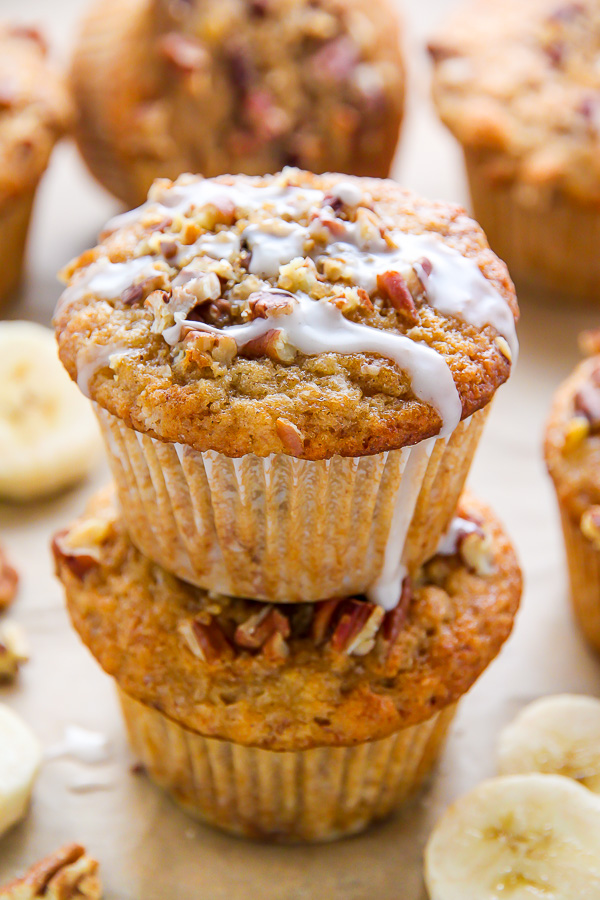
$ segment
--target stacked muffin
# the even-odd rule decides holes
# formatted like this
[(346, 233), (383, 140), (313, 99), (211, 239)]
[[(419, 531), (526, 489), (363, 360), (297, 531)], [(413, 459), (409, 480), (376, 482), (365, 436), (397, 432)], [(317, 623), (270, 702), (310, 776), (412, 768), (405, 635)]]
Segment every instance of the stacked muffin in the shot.
[(505, 268), (490, 251), (482, 231), (458, 208), (423, 201), (391, 182), (288, 170), (266, 178), (181, 176), (176, 182), (156, 182), (144, 207), (110, 222), (98, 246), (71, 264), (55, 319), (61, 360), (94, 405), (105, 436), (120, 506), (106, 495), (54, 542), (57, 565), (75, 627), (105, 670), (117, 679), (133, 746), (154, 778), (196, 814), (234, 832), (288, 839), (324, 840), (359, 830), (391, 810), (421, 781), (435, 757), (457, 701), (490, 662), (509, 633), (520, 595), (520, 573), (510, 544), (491, 512), (471, 498), (459, 498), (491, 398), (509, 374), (516, 347), (514, 292)]

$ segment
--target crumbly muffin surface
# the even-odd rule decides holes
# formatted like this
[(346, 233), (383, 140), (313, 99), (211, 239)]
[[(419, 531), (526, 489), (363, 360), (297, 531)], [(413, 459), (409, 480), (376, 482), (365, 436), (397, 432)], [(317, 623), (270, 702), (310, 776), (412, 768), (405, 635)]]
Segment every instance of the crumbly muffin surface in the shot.
[(350, 744), (383, 737), (400, 728), (418, 723), (459, 698), (488, 665), (510, 633), (520, 596), (521, 576), (511, 544), (489, 509), (472, 498), (463, 498), (457, 519), (439, 554), (411, 582), (406, 578), (398, 607), (389, 613), (359, 597), (296, 606), (273, 605), (210, 594), (181, 582), (142, 556), (131, 544), (108, 496), (97, 499), (86, 515), (54, 540), (57, 572), (64, 586), (72, 622), (98, 661), (127, 693), (199, 733), (276, 750)]
[[(72, 81), (79, 109), (79, 133), (84, 154), (101, 179), (130, 206), (142, 202), (155, 176), (175, 177), (186, 170), (199, 171), (208, 177), (224, 173), (263, 174), (292, 164), (315, 171), (346, 171), (358, 175), (387, 176), (398, 136), (403, 107), (404, 73), (396, 11), (387, 0), (320, 0), (316, 3), (308, 0), (204, 0), (200, 2), (161, 0), (101, 0), (91, 10), (73, 60)], [(105, 80), (117, 77), (122, 88), (113, 98), (104, 89)], [(97, 141), (103, 146), (104, 159), (99, 163)]]
[(595, 0), (495, 0), (483, 4), (477, 0), (468, 0), (429, 46), (435, 62), (434, 93), (442, 118), (465, 147), (480, 155), (492, 183), (517, 183), (521, 202), (531, 205), (559, 190), (583, 203), (600, 204), (600, 69), (597, 62), (600, 43), (600, 7)]
[(45, 46), (41, 37), (35, 30), (16, 25), (0, 24), (0, 202), (36, 184), (46, 167), (51, 151), (58, 137), (65, 131), (70, 120), (70, 106), (65, 89), (59, 77), (47, 63)]
[(334, 175), (318, 177), (294, 169), (263, 179), (225, 176), (214, 181), (184, 175), (174, 183), (157, 181), (145, 206), (110, 223), (99, 245), (72, 263), (64, 274), (69, 283), (55, 315), (60, 355), (70, 375), (92, 399), (139, 431), (204, 450), (213, 449), (231, 456), (280, 452), (312, 459), (372, 453), (404, 446), (453, 428), (462, 419), (486, 405), (508, 375), (516, 344), (514, 322), (518, 312), (513, 288), (505, 267), (490, 250), (481, 229), (459, 208), (422, 200), (391, 182)]

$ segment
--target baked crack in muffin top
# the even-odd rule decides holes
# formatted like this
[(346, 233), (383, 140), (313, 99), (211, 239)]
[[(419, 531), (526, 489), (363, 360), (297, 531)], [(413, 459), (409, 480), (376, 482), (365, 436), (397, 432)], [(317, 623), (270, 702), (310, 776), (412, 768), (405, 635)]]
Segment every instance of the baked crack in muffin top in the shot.
[(492, 253), (480, 228), (458, 207), (423, 200), (391, 182), (336, 175), (317, 176), (291, 169), (266, 178), (181, 176), (176, 182), (157, 181), (145, 205), (112, 221), (101, 236), (101, 243), (72, 263), (63, 273), (68, 285), (54, 315), (61, 359), (85, 394), (136, 429), (159, 438), (230, 455), (283, 453), (311, 459), (369, 454), (413, 444), (431, 436), (450, 433), (459, 421), (486, 405), (499, 385), (507, 379), (516, 352), (515, 319), (518, 314), (514, 292), (506, 268)]
[(600, 4), (595, 0), (492, 0), (486, 4), (473, 0), (463, 5), (429, 46), (436, 65), (434, 92), (442, 118), (464, 146), (487, 157), (487, 174), (499, 183), (518, 181), (522, 203), (536, 202), (539, 196), (558, 189), (584, 203), (600, 204)]

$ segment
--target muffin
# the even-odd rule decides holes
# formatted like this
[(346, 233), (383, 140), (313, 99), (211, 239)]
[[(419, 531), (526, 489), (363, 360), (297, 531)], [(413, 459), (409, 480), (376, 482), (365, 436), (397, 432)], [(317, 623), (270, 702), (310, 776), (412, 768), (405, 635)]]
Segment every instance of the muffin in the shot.
[(4, 300), (17, 286), (21, 277), (27, 234), (36, 188), (47, 166), (50, 155), (55, 143), (65, 130), (69, 121), (70, 109), (66, 91), (58, 75), (47, 63), (45, 43), (36, 30), (0, 22), (0, 301)]
[(560, 387), (555, 396), (546, 430), (545, 443), (546, 462), (556, 490), (566, 549), (572, 602), (576, 617), (587, 639), (596, 649), (600, 650), (600, 333), (587, 333), (582, 336), (582, 347), (593, 354), (583, 361)]
[(94, 402), (105, 438), (127, 526), (139, 550), (183, 579), (217, 592), (284, 602), (319, 600), (369, 590), (370, 598), (389, 607), (397, 604), (403, 575), (431, 556), (453, 513), (494, 391), (508, 377), (516, 348), (514, 291), (504, 265), (492, 254), (480, 229), (460, 208), (424, 201), (390, 182), (288, 170), (265, 178), (183, 176), (174, 183), (157, 181), (145, 206), (110, 223), (99, 243), (65, 270), (68, 286), (54, 315), (60, 355), (70, 375)]
[(463, 145), (475, 216), (485, 229), (493, 249), (506, 261), (516, 282), (582, 299), (596, 300), (600, 289), (600, 260), (596, 251), (600, 236), (600, 71), (597, 60), (600, 31), (600, 6), (591, 0), (491, 0), (485, 4), (473, 0), (463, 5), (430, 46), (435, 65), (434, 94), (441, 118)]
[(142, 203), (154, 179), (194, 171), (210, 177), (227, 172), (259, 175), (293, 165), (317, 172), (338, 171), (385, 178), (389, 173), (401, 125), (404, 101), (404, 70), (396, 10), (388, 0), (220, 0), (96, 0), (84, 22), (72, 62), (71, 80), (77, 108), (77, 136), (82, 155), (100, 182), (128, 205)]
[(117, 681), (131, 744), (153, 780), (166, 789), (189, 812), (221, 828), (244, 835), (281, 840), (328, 840), (364, 829), (372, 820), (384, 817), (416, 789), (433, 765), (458, 701), (495, 656), (511, 630), (521, 591), (521, 576), (510, 542), (490, 510), (472, 497), (464, 497), (442, 552), (403, 583), (402, 602), (389, 613), (360, 596), (296, 606), (269, 604), (214, 594), (186, 584), (143, 556), (130, 541), (122, 518), (107, 493), (95, 499), (85, 515), (53, 541), (57, 572), (65, 588), (70, 616), (77, 631), (105, 671)]

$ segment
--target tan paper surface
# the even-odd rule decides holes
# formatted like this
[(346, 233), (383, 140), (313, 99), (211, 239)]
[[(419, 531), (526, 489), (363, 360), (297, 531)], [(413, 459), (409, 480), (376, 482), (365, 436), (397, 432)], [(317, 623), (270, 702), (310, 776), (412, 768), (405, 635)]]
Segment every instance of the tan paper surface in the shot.
[[(65, 841), (80, 840), (100, 860), (108, 900), (214, 900), (331, 898), (345, 900), (420, 900), (425, 896), (421, 874), (422, 848), (435, 819), (452, 799), (495, 771), (494, 750), (497, 732), (525, 703), (541, 695), (562, 691), (600, 694), (600, 662), (586, 649), (571, 620), (557, 513), (541, 455), (542, 427), (553, 389), (577, 361), (576, 334), (599, 320), (592, 313), (561, 306), (550, 307), (522, 295), (521, 358), (513, 381), (499, 393), (470, 478), (471, 487), (494, 505), (515, 540), (525, 571), (526, 592), (516, 631), (499, 659), (464, 700), (445, 755), (431, 785), (405, 813), (357, 838), (325, 847), (266, 847), (223, 836), (188, 819), (131, 767), (113, 688), (68, 625), (59, 587), (52, 575), (48, 544), (51, 533), (80, 512), (88, 495), (108, 477), (105, 468), (83, 487), (53, 501), (19, 509), (0, 505), (0, 534), (22, 575), (22, 588), (13, 612), (31, 637), (32, 657), (15, 687), (0, 689), (0, 698), (24, 716), (47, 747), (61, 739), (65, 725), (74, 723), (106, 733), (111, 741), (110, 762), (92, 767), (64, 759), (45, 763), (37, 783), (30, 817), (0, 841), (0, 884)], [(57, 152), (40, 194), (30, 251), (30, 276), (21, 298), (5, 314), (12, 318), (33, 318), (48, 324), (59, 290), (53, 274), (68, 259), (94, 242), (94, 234), (117, 205), (93, 183), (68, 144)], [(407, 185), (434, 197), (466, 201), (460, 151), (436, 120), (428, 98), (427, 63), (422, 48), (424, 36), (434, 28), (453, 0), (407, 1), (408, 44), (412, 49), (411, 103), (395, 175)], [(13, 0), (0, 0), (0, 14), (45, 22), (60, 49), (67, 47), (72, 24), (85, 5), (83, 0), (27, 0), (18, 7)], [(83, 793), (73, 790), (86, 781), (101, 786)]]

